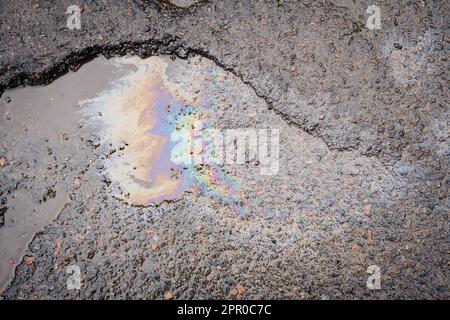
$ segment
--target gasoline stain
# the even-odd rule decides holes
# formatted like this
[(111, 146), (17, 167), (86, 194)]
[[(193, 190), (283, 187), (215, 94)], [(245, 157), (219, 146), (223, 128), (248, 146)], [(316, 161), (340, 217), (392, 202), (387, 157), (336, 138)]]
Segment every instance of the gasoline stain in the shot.
[[(214, 113), (218, 103), (212, 93), (215, 87), (227, 77), (210, 62), (197, 63), (198, 72), (191, 72), (186, 65), (175, 65), (169, 68), (169, 64), (173, 62), (161, 57), (153, 57), (143, 60), (136, 58), (123, 58), (112, 60), (116, 66), (134, 65), (136, 70), (112, 84), (111, 88), (102, 92), (96, 98), (80, 102), (89, 120), (94, 119), (105, 136), (114, 145), (125, 144), (120, 157), (110, 157), (107, 166), (109, 175), (113, 181), (118, 182), (123, 192), (116, 196), (131, 205), (144, 206), (153, 205), (179, 198), (182, 193), (191, 188), (197, 188), (202, 193), (232, 204), (238, 203), (235, 181), (219, 165), (207, 165), (206, 169), (193, 164), (187, 164), (173, 160), (175, 147), (182, 141), (191, 141), (196, 122), (204, 120), (207, 129), (215, 119)], [(185, 149), (188, 154), (193, 152)]]

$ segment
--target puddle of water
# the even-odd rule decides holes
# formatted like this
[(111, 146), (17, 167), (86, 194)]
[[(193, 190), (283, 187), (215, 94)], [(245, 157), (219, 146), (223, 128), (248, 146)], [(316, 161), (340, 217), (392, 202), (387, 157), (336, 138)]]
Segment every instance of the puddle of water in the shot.
[[(110, 80), (124, 75), (109, 65), (104, 57), (100, 57), (89, 63), (90, 69), (82, 68), (77, 72), (68, 74), (45, 87), (33, 87), (19, 88), (6, 91), (0, 99), (0, 149), (6, 150), (6, 157), (12, 165), (16, 163), (28, 164), (29, 169), (19, 166), (13, 169), (11, 174), (16, 176), (23, 173), (34, 177), (33, 185), (38, 188), (48, 180), (55, 179), (54, 189), (56, 193), (55, 197), (41, 203), (36, 198), (42, 196), (32, 189), (27, 190), (19, 189), (7, 196), (8, 200), (6, 204), (5, 221), (4, 226), (0, 228), (0, 289), (4, 289), (11, 279), (16, 265), (20, 262), (29, 243), (36, 233), (40, 231), (54, 220), (68, 201), (67, 191), (61, 177), (52, 177), (47, 168), (48, 164), (54, 165), (53, 157), (57, 157), (57, 161), (76, 156), (78, 139), (75, 139), (80, 122), (78, 101), (95, 95), (98, 91), (103, 89)], [(64, 134), (71, 138), (67, 141), (62, 138)], [(52, 155), (48, 155), (48, 148), (52, 149)]]
[[(55, 157), (60, 161), (66, 158), (83, 157), (78, 148), (81, 123), (86, 131), (93, 130), (118, 151), (104, 160), (108, 175), (123, 191), (115, 196), (130, 204), (142, 206), (155, 205), (180, 198), (184, 192), (196, 192), (217, 203), (232, 207), (241, 215), (246, 214), (249, 206), (261, 206), (257, 201), (249, 202), (244, 188), (254, 188), (255, 183), (226, 165), (207, 163), (202, 165), (181, 163), (174, 160), (175, 151), (180, 142), (192, 139), (195, 125), (200, 119), (203, 123), (202, 133), (206, 133), (211, 127), (235, 127), (240, 116), (228, 118), (227, 109), (256, 98), (250, 90), (244, 92), (243, 85), (229, 78), (229, 74), (208, 60), (198, 57), (188, 60), (171, 61), (169, 57), (152, 57), (144, 60), (136, 57), (126, 57), (109, 60), (98, 58), (82, 67), (78, 72), (65, 75), (48, 86), (21, 88), (5, 92), (0, 103), (0, 150), (6, 150), (6, 157), (11, 162), (31, 164), (30, 173), (36, 177), (31, 189), (18, 190), (8, 197), (5, 226), (0, 228), (0, 284), (3, 288), (11, 278), (16, 264), (10, 261), (20, 262), (28, 244), (35, 234), (53, 221), (69, 201), (64, 180), (56, 174), (49, 178), (46, 166)], [(35, 198), (40, 196), (35, 190), (41, 187), (39, 180), (55, 179), (56, 197), (40, 204)], [(62, 138), (65, 133), (71, 138), (67, 141)], [(49, 156), (47, 146), (53, 150), (53, 155)]]
[[(0, 287), (3, 291), (6, 285), (12, 280), (15, 267), (18, 264), (25, 253), (27, 246), (36, 233), (40, 231), (54, 220), (68, 201), (68, 195), (64, 192), (57, 192), (55, 198), (48, 201), (41, 205), (36, 205), (31, 192), (26, 190), (17, 190), (14, 194), (8, 204), (9, 208), (5, 217), (5, 224), (0, 230)], [(62, 186), (57, 185), (56, 190), (63, 190)]]

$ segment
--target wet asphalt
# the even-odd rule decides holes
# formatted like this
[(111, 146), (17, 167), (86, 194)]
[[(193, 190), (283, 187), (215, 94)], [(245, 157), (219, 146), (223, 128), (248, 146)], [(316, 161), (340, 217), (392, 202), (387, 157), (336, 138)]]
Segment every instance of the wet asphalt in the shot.
[[(231, 299), (266, 298), (300, 299), (373, 298), (404, 298), (448, 299), (449, 191), (449, 106), (448, 96), (449, 4), (445, 1), (380, 1), (382, 29), (370, 31), (366, 26), (368, 1), (179, 1), (107, 1), (47, 1), (18, 6), (16, 0), (0, 2), (0, 84), (3, 120), (14, 124), (0, 127), (0, 221), (13, 218), (15, 195), (30, 194), (31, 210), (57, 198), (55, 219), (34, 235), (24, 254), (7, 262), (17, 267), (14, 278), (1, 294), (4, 299), (224, 298)], [(25, 120), (9, 119), (7, 112), (20, 114), (20, 104), (12, 112), (10, 89), (26, 85), (58, 84), (65, 72), (88, 69), (88, 62), (100, 54), (108, 57), (130, 55), (145, 57), (160, 55), (183, 61), (206, 59), (228, 74), (230, 91), (240, 93), (223, 113), (222, 126), (279, 126), (282, 130), (282, 171), (278, 177), (262, 182), (264, 204), (279, 203), (281, 215), (245, 217), (194, 192), (156, 207), (131, 206), (112, 196), (117, 186), (103, 169), (112, 149), (95, 130), (78, 126), (78, 118), (67, 140), (60, 129), (55, 136), (27, 138)], [(79, 265), (83, 280), (82, 290), (67, 290), (67, 266)], [(81, 5), (81, 30), (68, 30), (66, 8), (72, 4)], [(368, 266), (381, 267), (381, 290), (369, 290), (366, 285)]]

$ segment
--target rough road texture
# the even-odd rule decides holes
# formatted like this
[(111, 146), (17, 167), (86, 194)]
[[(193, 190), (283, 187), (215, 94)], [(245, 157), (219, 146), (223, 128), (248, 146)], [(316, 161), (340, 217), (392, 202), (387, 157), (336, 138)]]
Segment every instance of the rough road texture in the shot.
[[(184, 58), (196, 54), (209, 58), (236, 76), (287, 125), (287, 130), (308, 136), (325, 150), (344, 158), (364, 157), (370, 162), (359, 185), (365, 191), (364, 182), (378, 180), (395, 182), (380, 184), (380, 197), (365, 198), (356, 192), (353, 185), (339, 189), (340, 182), (325, 184), (313, 177), (321, 170), (309, 168), (306, 190), (293, 190), (292, 213), (299, 211), (294, 204), (315, 199), (321, 203), (304, 221), (320, 229), (317, 233), (307, 227), (291, 230), (290, 224), (303, 225), (293, 216), (282, 226), (277, 223), (250, 224), (224, 212), (220, 221), (206, 213), (200, 220), (189, 198), (148, 212), (141, 208), (126, 208), (127, 219), (120, 205), (108, 199), (108, 192), (88, 178), (86, 190), (99, 189), (96, 197), (88, 201), (80, 189), (71, 190), (73, 204), (62, 212), (55, 223), (36, 236), (29, 249), (36, 258), (36, 267), (22, 263), (12, 284), (4, 294), (5, 298), (119, 298), (163, 298), (165, 292), (172, 289), (176, 298), (322, 298), (448, 298), (449, 132), (448, 84), (449, 4), (445, 1), (377, 1), (382, 11), (382, 30), (370, 31), (365, 26), (369, 1), (274, 1), (200, 1), (184, 9), (160, 1), (47, 1), (18, 6), (16, 0), (0, 2), (0, 88), (49, 83), (69, 69), (78, 69), (81, 63), (102, 52), (107, 56), (129, 54), (144, 56), (160, 53)], [(65, 290), (65, 272), (54, 272), (55, 265), (62, 267), (74, 261), (84, 261), (87, 287), (77, 295)], [(370, 291), (365, 287), (366, 267), (372, 264), (382, 264), (384, 290)], [(82, 30), (71, 31), (66, 28), (66, 8), (73, 3), (83, 5)], [(331, 162), (322, 167), (332, 181), (343, 181), (356, 173), (342, 172)], [(96, 154), (86, 151), (90, 158), (84, 163), (70, 163), (76, 174), (95, 171)], [(353, 202), (358, 202), (353, 209), (369, 213), (368, 221), (351, 221), (347, 216)], [(152, 251), (147, 229), (158, 230), (158, 241), (172, 245)], [(19, 175), (10, 184), (11, 178), (2, 179), (2, 193), (20, 186)], [(236, 232), (243, 241), (232, 243), (227, 237)], [(116, 240), (102, 233), (104, 227), (116, 233)], [(82, 236), (87, 229), (94, 229), (75, 245), (76, 235)], [(53, 262), (55, 247), (65, 256)], [(83, 208), (89, 208), (89, 215), (75, 215)], [(259, 228), (256, 236), (246, 228)], [(373, 163), (381, 163), (383, 172)]]

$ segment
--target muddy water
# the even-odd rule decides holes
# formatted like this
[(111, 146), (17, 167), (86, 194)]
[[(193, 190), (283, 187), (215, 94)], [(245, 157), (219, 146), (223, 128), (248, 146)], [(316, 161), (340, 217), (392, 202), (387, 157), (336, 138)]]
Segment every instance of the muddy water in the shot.
[[(16, 265), (21, 261), (27, 246), (36, 233), (40, 231), (54, 220), (69, 201), (66, 185), (59, 175), (49, 177), (46, 159), (51, 151), (51, 157), (57, 157), (57, 161), (77, 155), (77, 137), (80, 121), (78, 101), (94, 96), (99, 91), (103, 89), (111, 79), (122, 76), (122, 71), (113, 68), (104, 58), (100, 57), (89, 63), (89, 68), (82, 67), (78, 72), (68, 74), (49, 85), (44, 87), (32, 87), (20, 88), (6, 91), (0, 99), (0, 138), (2, 142), (0, 146), (0, 151), (4, 150), (5, 154), (0, 154), (8, 159), (9, 164), (0, 170), (9, 170), (11, 175), (19, 174), (19, 168), (25, 164), (29, 168), (22, 173), (33, 177), (33, 183), (45, 185), (52, 178), (52, 189), (57, 193), (44, 201), (38, 199), (39, 191), (29, 186), (23, 186), (6, 196), (7, 200), (4, 225), (0, 229), (0, 290), (4, 288), (11, 279)], [(40, 179), (42, 183), (35, 181)]]

